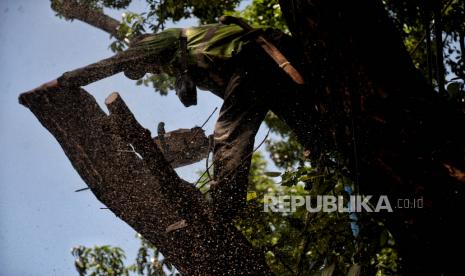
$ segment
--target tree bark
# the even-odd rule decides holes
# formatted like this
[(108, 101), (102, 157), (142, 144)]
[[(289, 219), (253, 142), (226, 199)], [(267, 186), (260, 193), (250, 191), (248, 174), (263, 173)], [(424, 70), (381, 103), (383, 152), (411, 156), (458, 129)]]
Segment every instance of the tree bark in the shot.
[(462, 264), (457, 254), (465, 244), (464, 229), (460, 222), (461, 209), (465, 200), (464, 181), (460, 177), (465, 171), (465, 115), (455, 107), (445, 102), (426, 82), (414, 66), (381, 2), (370, 0), (355, 1), (335, 0), (281, 0), (280, 4), (291, 32), (304, 49), (307, 83), (311, 84), (316, 100), (320, 118), (320, 129), (325, 141), (334, 141), (330, 150), (341, 152), (349, 162), (353, 177), (361, 194), (388, 195), (392, 202), (404, 198), (424, 198), (425, 205), (424, 209), (395, 209), (393, 213), (379, 213), (380, 218), (385, 220), (396, 239), (403, 262), (402, 267), (404, 275), (446, 275)]
[(103, 30), (119, 40), (125, 39), (118, 33), (118, 30), (120, 23), (119, 21), (107, 15), (102, 12), (90, 8), (88, 4), (80, 3), (75, 0), (62, 0), (61, 3), (52, 6), (58, 13), (68, 19), (77, 19), (99, 29)]
[(173, 168), (177, 168), (195, 163), (207, 158), (208, 153), (212, 150), (210, 144), (209, 138), (205, 136), (204, 130), (199, 127), (195, 127), (191, 129), (180, 129), (169, 132), (162, 135), (159, 135), (153, 139), (162, 152), (164, 157), (170, 164)]
[(55, 136), (74, 167), (98, 199), (120, 218), (127, 223), (145, 238), (158, 247), (167, 259), (176, 266), (179, 271), (186, 275), (272, 275), (261, 252), (257, 252), (236, 228), (231, 224), (218, 221), (211, 213), (210, 206), (198, 189), (180, 178), (166, 160), (147, 129), (141, 127), (117, 93), (111, 94), (105, 102), (111, 114), (107, 116), (99, 107), (92, 96), (82, 89), (73, 89), (66, 91), (53, 88), (35, 90), (20, 95), (20, 103), (29, 108), (44, 126)]

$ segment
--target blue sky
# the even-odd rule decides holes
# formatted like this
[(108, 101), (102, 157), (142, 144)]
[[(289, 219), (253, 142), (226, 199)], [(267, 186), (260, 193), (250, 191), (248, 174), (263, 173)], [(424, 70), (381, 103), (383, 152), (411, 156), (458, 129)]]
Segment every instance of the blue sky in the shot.
[[(122, 247), (132, 261), (138, 246), (134, 231), (107, 210), (101, 210), (102, 204), (89, 192), (76, 193), (73, 191), (86, 186), (74, 170), (56, 141), (40, 124), (29, 110), (18, 104), (17, 98), (19, 94), (57, 77), (64, 72), (99, 60), (112, 54), (108, 47), (110, 41), (107, 34), (81, 22), (75, 21), (70, 23), (55, 17), (48, 0), (0, 0), (0, 7), (0, 171), (0, 275), (76, 275), (70, 250), (75, 244), (88, 246), (109, 244)], [(154, 131), (159, 121), (165, 122), (167, 131), (179, 128), (187, 128), (202, 124), (215, 107), (221, 107), (221, 100), (206, 92), (199, 92), (199, 106), (185, 109), (173, 93), (163, 98), (151, 89), (137, 86), (120, 74), (85, 87), (102, 106), (106, 95), (118, 90), (141, 124)], [(195, 179), (198, 171), (204, 167), (203, 163), (177, 170), (187, 180)], [(134, 0), (134, 4), (130, 7), (132, 11), (144, 11), (146, 1)], [(212, 133), (216, 114), (206, 126), (207, 133)], [(265, 133), (263, 127), (256, 139), (261, 140)], [(187, 21), (178, 26), (193, 25), (196, 21)], [(114, 17), (120, 18), (119, 13), (112, 13)]]

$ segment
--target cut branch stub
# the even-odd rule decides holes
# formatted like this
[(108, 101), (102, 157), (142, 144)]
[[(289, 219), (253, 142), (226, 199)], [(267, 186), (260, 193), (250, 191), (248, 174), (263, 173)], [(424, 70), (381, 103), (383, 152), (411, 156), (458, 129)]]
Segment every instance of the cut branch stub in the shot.
[[(203, 218), (206, 214), (206, 205), (199, 191), (193, 186), (182, 181), (164, 157), (160, 149), (153, 141), (149, 130), (142, 127), (137, 121), (118, 93), (113, 92), (105, 101), (110, 113), (109, 119), (112, 132), (118, 135), (125, 141), (131, 145), (138, 154), (142, 157), (142, 161), (154, 176), (155, 175), (165, 183), (169, 183), (170, 187), (164, 189), (166, 185), (161, 185), (166, 197), (170, 199), (172, 203), (176, 204), (177, 210), (181, 212), (184, 218), (194, 216)], [(181, 190), (183, 193), (187, 190), (196, 197), (185, 198), (185, 196), (181, 195)], [(196, 210), (190, 210), (193, 206), (197, 206)]]
[(160, 147), (166, 160), (175, 168), (192, 164), (206, 158), (210, 149), (209, 148), (209, 140), (206, 136), (204, 131), (199, 127), (195, 127), (190, 129), (179, 129), (168, 132), (163, 135), (164, 142), (163, 144), (160, 135), (154, 138), (155, 143)]

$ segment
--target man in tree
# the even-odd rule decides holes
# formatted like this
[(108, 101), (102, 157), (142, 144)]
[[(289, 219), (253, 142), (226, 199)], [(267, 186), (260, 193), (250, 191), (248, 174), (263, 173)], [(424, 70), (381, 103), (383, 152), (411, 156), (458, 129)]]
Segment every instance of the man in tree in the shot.
[[(140, 79), (147, 73), (158, 73), (163, 72), (176, 77), (176, 92), (182, 102), (186, 107), (196, 104), (196, 86), (210, 91), (224, 100), (214, 132), (214, 180), (211, 186), (211, 193), (214, 209), (220, 217), (228, 220), (233, 218), (243, 206), (245, 202), (254, 138), (267, 112), (271, 110), (291, 127), (304, 146), (310, 146), (311, 110), (307, 104), (310, 100), (308, 93), (302, 90), (303, 82), (297, 70), (291, 65), (301, 60), (291, 38), (279, 31), (273, 30), (249, 29), (237, 25), (213, 24), (183, 29), (175, 28), (166, 30), (161, 33), (141, 36), (134, 41), (127, 50), (109, 58), (76, 70), (65, 73), (55, 81), (50, 82), (44, 86), (77, 87), (85, 85), (120, 72), (132, 79)], [(260, 38), (265, 47), (254, 42)], [(290, 53), (287, 49), (294, 49)]]

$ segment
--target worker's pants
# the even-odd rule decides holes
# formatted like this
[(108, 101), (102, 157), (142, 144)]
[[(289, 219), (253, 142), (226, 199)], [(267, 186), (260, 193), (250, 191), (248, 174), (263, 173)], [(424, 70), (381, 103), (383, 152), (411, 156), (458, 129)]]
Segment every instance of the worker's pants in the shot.
[(237, 215), (238, 211), (245, 205), (248, 182), (248, 177), (253, 149), (255, 136), (268, 111), (272, 111), (281, 119), (286, 122), (304, 145), (310, 140), (311, 118), (310, 114), (313, 107), (310, 101), (311, 93), (306, 89), (294, 83), (262, 49), (254, 46), (244, 50), (236, 60), (234, 69), (224, 94), (224, 102), (217, 122), (215, 126), (214, 139), (215, 143), (214, 150), (214, 172), (215, 184), (210, 188), (215, 208), (223, 218), (231, 218)]

